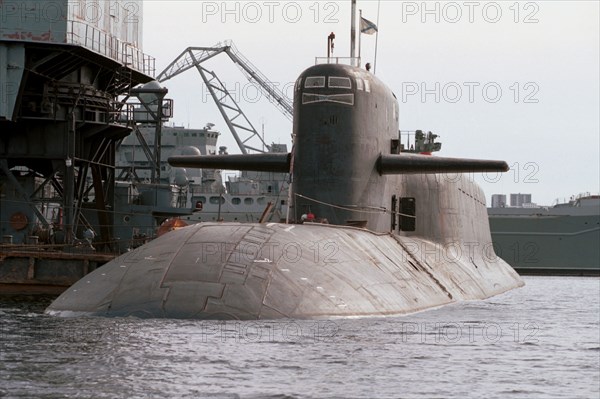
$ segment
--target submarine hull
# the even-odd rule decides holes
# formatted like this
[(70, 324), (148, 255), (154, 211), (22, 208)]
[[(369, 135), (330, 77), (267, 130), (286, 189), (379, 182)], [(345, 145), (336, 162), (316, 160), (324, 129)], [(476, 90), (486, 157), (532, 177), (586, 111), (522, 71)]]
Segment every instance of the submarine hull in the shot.
[(170, 162), (179, 166), (217, 167), (280, 171), (289, 169), (292, 176), (291, 217), (293, 221), (319, 221), (324, 224), (241, 224), (233, 223), (199, 224), (169, 233), (132, 252), (118, 258), (82, 279), (53, 302), (48, 309), (49, 314), (217, 319), (251, 319), (356, 317), (405, 314), (462, 300), (483, 299), (523, 285), (517, 273), (493, 252), (483, 192), (468, 176), (445, 172), (506, 170), (505, 162), (413, 156), (400, 153), (398, 102), (392, 91), (373, 75), (360, 68), (337, 64), (311, 66), (300, 75), (294, 89), (294, 148), (291, 154), (268, 155), (260, 154), (226, 156), (170, 158)]
[(417, 237), (405, 237), (389, 233), (378, 233), (363, 229), (320, 224), (287, 225), (278, 224), (207, 223), (194, 225), (174, 231), (109, 263), (85, 277), (56, 299), (47, 310), (49, 314), (63, 316), (133, 316), (145, 318), (227, 319), (241, 320), (290, 318), (303, 319), (340, 317), (381, 316), (404, 314), (463, 300), (483, 299), (523, 285), (517, 273), (491, 251), (470, 251), (454, 241), (451, 247)]

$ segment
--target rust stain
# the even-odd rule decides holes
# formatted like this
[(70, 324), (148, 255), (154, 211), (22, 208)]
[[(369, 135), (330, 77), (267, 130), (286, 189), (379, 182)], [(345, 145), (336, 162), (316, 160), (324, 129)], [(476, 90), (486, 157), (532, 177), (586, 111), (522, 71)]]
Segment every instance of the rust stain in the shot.
[(7, 33), (3, 34), (3, 38), (18, 40), (25, 40), (38, 41), (47, 42), (54, 41), (51, 31), (47, 31), (39, 35), (35, 35), (31, 32), (21, 32)]

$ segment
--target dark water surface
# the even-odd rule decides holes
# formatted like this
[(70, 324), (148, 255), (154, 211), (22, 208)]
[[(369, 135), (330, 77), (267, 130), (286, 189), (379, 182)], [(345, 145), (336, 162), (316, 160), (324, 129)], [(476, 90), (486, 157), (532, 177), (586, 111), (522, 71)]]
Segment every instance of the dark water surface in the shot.
[(600, 278), (526, 277), (526, 287), (487, 300), (463, 303), (403, 317), (312, 321), (232, 322), (84, 318), (64, 319), (42, 315), (49, 298), (0, 298), (0, 397), (53, 398), (59, 397), (96, 398), (130, 397), (271, 398), (327, 398), (331, 397), (392, 398), (466, 397), (477, 398), (600, 398)]

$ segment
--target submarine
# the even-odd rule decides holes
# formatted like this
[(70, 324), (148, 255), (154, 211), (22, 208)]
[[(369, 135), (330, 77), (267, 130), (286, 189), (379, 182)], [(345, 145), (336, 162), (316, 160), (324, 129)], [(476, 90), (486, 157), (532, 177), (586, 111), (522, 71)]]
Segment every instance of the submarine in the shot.
[(509, 265), (494, 253), (483, 191), (465, 172), (508, 171), (508, 165), (502, 161), (443, 157), (403, 152), (399, 142), (399, 106), (395, 94), (371, 72), (357, 66), (325, 62), (309, 67), (297, 79), (294, 90), (293, 147), (290, 153), (193, 156), (174, 156), (168, 160), (175, 167), (291, 172), (291, 212), (286, 223), (200, 223), (172, 231), (131, 252), (124, 254), (84, 277), (58, 297), (46, 310), (48, 314), (62, 316), (133, 316), (145, 318), (173, 318), (243, 320), (291, 318), (300, 319), (385, 316), (405, 314), (464, 300), (484, 299), (523, 285), (521, 278)]
[(360, 68), (360, 56), (355, 59), (356, 19), (356, 0), (352, 0), (351, 65), (340, 64), (338, 57), (332, 57), (334, 34), (328, 36), (328, 56), (325, 63), (317, 63), (300, 74), (294, 85), (292, 152), (282, 153), (169, 157), (168, 162), (175, 167), (277, 172), (289, 173), (291, 182), (286, 223), (242, 223), (232, 222), (200, 223), (171, 231), (89, 273), (62, 294), (46, 310), (47, 314), (61, 316), (87, 316), (245, 320), (292, 318), (301, 319), (390, 316), (401, 315), (464, 300), (484, 299), (524, 285), (517, 272), (494, 253), (483, 192), (464, 172), (506, 172), (509, 166), (503, 161), (440, 157), (404, 151), (400, 142), (399, 103), (393, 92), (367, 68)]

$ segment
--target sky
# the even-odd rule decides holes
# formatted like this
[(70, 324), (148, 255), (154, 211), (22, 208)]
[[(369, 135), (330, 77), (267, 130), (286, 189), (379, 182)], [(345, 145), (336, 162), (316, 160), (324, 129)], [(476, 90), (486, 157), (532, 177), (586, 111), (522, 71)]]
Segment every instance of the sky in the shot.
[[(475, 174), (474, 179), (484, 188), (489, 205), (491, 194), (532, 193), (532, 201), (546, 206), (580, 193), (600, 191), (600, 58), (599, 1), (464, 1), (449, 2), (427, 1), (364, 0), (357, 3), (364, 17), (378, 24), (379, 35), (362, 35), (362, 60), (375, 65), (376, 75), (396, 93), (400, 108), (400, 129), (410, 131), (420, 129), (438, 134), (443, 145), (440, 156), (506, 160), (512, 170), (504, 174)], [(266, 76), (281, 87), (289, 87), (303, 70), (314, 64), (316, 57), (326, 56), (328, 34), (336, 34), (334, 56), (347, 57), (350, 52), (350, 1), (172, 1), (146, 0), (143, 5), (144, 51), (156, 58), (157, 74), (190, 46), (212, 46), (229, 39)], [(205, 62), (205, 68), (214, 71), (225, 84), (258, 131), (264, 131), (265, 141), (290, 145), (292, 125), (244, 76), (225, 54)], [(172, 123), (198, 129), (210, 122), (222, 133), (218, 144), (228, 146), (230, 153), (239, 153), (237, 146), (196, 70), (190, 70), (164, 83), (175, 103)]]

